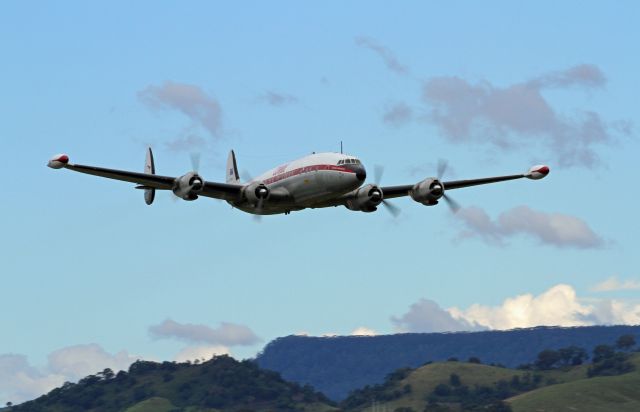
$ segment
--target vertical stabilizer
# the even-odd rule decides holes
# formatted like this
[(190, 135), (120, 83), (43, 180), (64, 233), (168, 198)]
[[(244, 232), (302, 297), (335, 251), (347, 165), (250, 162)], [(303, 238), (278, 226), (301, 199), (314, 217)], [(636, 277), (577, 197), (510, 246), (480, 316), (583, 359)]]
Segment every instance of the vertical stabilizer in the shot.
[[(144, 173), (149, 174), (155, 174), (155, 167), (153, 155), (151, 148), (149, 146), (146, 155), (145, 165), (144, 169)], [(153, 203), (155, 196), (155, 188), (146, 188), (144, 191), (144, 198), (147, 205), (151, 205)]]
[(234, 151), (232, 149), (228, 156), (226, 171), (226, 183), (233, 184), (237, 184), (241, 182), (239, 177), (237, 165)]

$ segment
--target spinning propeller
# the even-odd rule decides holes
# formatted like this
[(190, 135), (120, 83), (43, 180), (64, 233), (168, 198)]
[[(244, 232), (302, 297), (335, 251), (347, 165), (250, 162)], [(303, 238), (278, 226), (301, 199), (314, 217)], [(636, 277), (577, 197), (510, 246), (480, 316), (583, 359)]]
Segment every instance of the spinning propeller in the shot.
[(454, 200), (447, 195), (442, 185), (441, 180), (448, 167), (448, 161), (441, 159), (438, 162), (437, 170), (437, 174), (438, 184), (432, 188), (434, 194), (441, 194), (443, 198), (449, 207), (451, 211), (455, 214), (461, 208), (459, 204)]
[(376, 187), (372, 196), (372, 200), (377, 200), (381, 198), (382, 205), (385, 206), (386, 210), (395, 218), (399, 215), (401, 211), (400, 208), (384, 199), (383, 197), (383, 193), (377, 188), (380, 184), (382, 177), (384, 173), (384, 167), (380, 165), (374, 165), (374, 180)]

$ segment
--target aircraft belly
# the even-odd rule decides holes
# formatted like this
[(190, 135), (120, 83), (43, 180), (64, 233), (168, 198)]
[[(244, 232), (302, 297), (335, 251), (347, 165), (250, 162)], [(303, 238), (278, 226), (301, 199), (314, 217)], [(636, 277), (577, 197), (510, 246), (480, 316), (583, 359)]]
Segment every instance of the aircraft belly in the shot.
[[(267, 200), (264, 204), (261, 214), (276, 214), (300, 210), (310, 207), (325, 207), (332, 200), (358, 187), (360, 183), (352, 175), (333, 171), (320, 170), (307, 172), (270, 184), (269, 189), (273, 191), (283, 190), (290, 195), (290, 199), (274, 201)], [(235, 207), (249, 213), (255, 213), (255, 206), (246, 202), (246, 201), (231, 203)]]

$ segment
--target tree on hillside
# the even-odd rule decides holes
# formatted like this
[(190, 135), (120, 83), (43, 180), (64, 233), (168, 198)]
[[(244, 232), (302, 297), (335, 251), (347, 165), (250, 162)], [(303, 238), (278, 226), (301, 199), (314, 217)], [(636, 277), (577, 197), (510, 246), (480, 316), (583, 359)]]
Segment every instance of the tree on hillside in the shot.
[(620, 336), (616, 342), (616, 347), (621, 350), (629, 350), (635, 346), (636, 345), (636, 341), (634, 336), (630, 334), (628, 334)]
[(479, 358), (474, 356), (475, 357), (470, 357), (468, 360), (469, 363), (473, 363), (480, 364), (482, 363), (480, 359)]
[(575, 346), (570, 346), (568, 347), (559, 349), (558, 351), (562, 362), (565, 366), (574, 366), (581, 365), (588, 357), (586, 350), (582, 348)]
[(536, 362), (535, 360), (535, 365), (538, 369), (543, 370), (547, 370), (551, 369), (561, 360), (561, 356), (559, 352), (555, 350), (550, 349), (546, 349), (539, 353)]
[[(593, 355), (593, 364), (589, 368), (587, 373), (588, 377), (601, 376), (611, 376), (618, 375), (630, 372), (635, 369), (634, 365), (628, 361), (629, 355), (628, 353), (620, 352), (616, 352), (612, 346), (608, 345), (599, 345), (594, 348)], [(623, 342), (623, 344), (628, 344), (628, 342)]]
[(597, 363), (603, 360), (607, 359), (612, 358), (615, 353), (614, 348), (608, 345), (601, 344), (596, 346), (593, 351), (593, 363)]

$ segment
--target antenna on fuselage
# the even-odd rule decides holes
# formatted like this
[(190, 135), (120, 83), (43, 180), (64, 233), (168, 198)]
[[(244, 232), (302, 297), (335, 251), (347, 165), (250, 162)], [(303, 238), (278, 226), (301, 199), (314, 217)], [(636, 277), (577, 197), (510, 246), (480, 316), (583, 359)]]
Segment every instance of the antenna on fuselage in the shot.
[(343, 143), (344, 142), (340, 141), (340, 153), (343, 154)]

